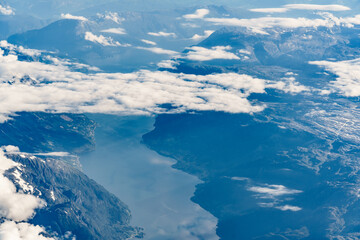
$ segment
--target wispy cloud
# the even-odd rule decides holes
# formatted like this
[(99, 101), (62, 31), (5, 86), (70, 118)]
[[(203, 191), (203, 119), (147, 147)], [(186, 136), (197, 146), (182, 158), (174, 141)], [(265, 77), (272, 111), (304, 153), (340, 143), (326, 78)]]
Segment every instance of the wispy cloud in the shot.
[(125, 22), (125, 18), (119, 16), (118, 13), (114, 12), (107, 12), (104, 14), (97, 13), (99, 14), (96, 15), (100, 18), (107, 19), (105, 20), (110, 20), (118, 24), (121, 24), (124, 20)]
[(61, 14), (61, 18), (64, 19), (69, 19), (83, 21), (88, 21), (88, 19), (82, 16), (75, 16), (68, 13), (66, 14)]
[(173, 55), (177, 55), (178, 53), (178, 52), (171, 50), (161, 48), (157, 47), (137, 47), (135, 48), (148, 51), (158, 54)]
[(267, 185), (263, 186), (253, 186), (248, 189), (250, 191), (257, 193), (262, 194), (269, 197), (275, 197), (285, 195), (290, 195), (295, 194), (302, 193), (302, 191), (293, 189), (290, 189), (282, 185)]
[(101, 30), (101, 32), (105, 33), (109, 33), (121, 35), (127, 34), (126, 33), (125, 29), (121, 28), (108, 28), (110, 29)]
[(249, 10), (253, 12), (268, 13), (282, 13), (286, 12), (290, 10), (309, 10), (328, 11), (346, 11), (351, 10), (351, 8), (341, 5), (327, 5), (307, 4), (287, 4), (282, 7), (278, 8), (259, 8), (251, 9)]
[(287, 204), (284, 204), (285, 201), (291, 200), (290, 196), (302, 193), (304, 191), (293, 189), (288, 188), (282, 185), (276, 185), (264, 184), (266, 185), (248, 187), (248, 191), (256, 193), (254, 197), (261, 201), (257, 204), (261, 207), (268, 208), (274, 208), (283, 211), (294, 211), (294, 212), (302, 210), (300, 207)]
[(184, 15), (183, 18), (188, 19), (201, 19), (203, 18), (211, 12), (207, 9), (198, 9), (194, 12), (196, 13)]
[(287, 9), (307, 10), (312, 10), (329, 11), (347, 11), (352, 9), (348, 7), (343, 5), (326, 5), (308, 4), (288, 4), (283, 7)]
[(141, 39), (141, 41), (147, 44), (155, 46), (156, 44), (157, 46), (157, 43), (149, 40), (143, 39)]
[(123, 47), (128, 47), (132, 45), (128, 44), (121, 44), (120, 42), (116, 41), (112, 38), (110, 37), (106, 37), (102, 35), (100, 35), (98, 36), (90, 32), (86, 32), (85, 35), (85, 40), (93, 42), (104, 46)]
[(288, 9), (286, 8), (256, 8), (255, 9), (251, 9), (249, 10), (253, 12), (266, 13), (283, 13), (288, 11)]
[(170, 33), (161, 31), (159, 32), (149, 32), (148, 35), (160, 37), (174, 37), (175, 39), (176, 35), (175, 33)]
[(278, 206), (274, 208), (281, 210), (282, 211), (292, 211), (296, 212), (302, 210), (302, 208), (296, 206), (288, 205), (284, 205), (282, 206)]

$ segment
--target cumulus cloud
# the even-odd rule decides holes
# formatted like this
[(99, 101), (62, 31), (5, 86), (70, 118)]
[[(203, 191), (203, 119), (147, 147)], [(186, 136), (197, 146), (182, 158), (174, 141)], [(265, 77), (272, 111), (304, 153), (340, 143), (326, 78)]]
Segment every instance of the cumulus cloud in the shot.
[(8, 221), (9, 220), (6, 221), (0, 225), (0, 239), (3, 240), (54, 240), (54, 238), (48, 238), (43, 236), (42, 234), (45, 233), (45, 229), (43, 227), (32, 225), (28, 223), (19, 223), (12, 221)]
[(186, 48), (190, 51), (186, 53), (185, 59), (196, 61), (207, 61), (217, 59), (237, 60), (241, 59), (238, 56), (233, 53), (227, 51), (233, 49), (229, 46), (217, 46), (213, 47), (210, 49), (202, 47), (196, 46), (192, 46), (194, 47)]
[(64, 19), (69, 19), (83, 21), (88, 21), (88, 19), (82, 16), (75, 16), (68, 13), (66, 14), (61, 14), (61, 18)]
[(174, 37), (175, 39), (176, 35), (175, 33), (170, 33), (161, 31), (159, 32), (148, 32), (148, 35), (160, 37)]
[(121, 28), (109, 28), (111, 29), (106, 29), (101, 31), (101, 32), (105, 33), (109, 33), (121, 35), (127, 34), (126, 33), (125, 29)]
[(356, 97), (360, 96), (360, 59), (353, 59), (355, 60), (334, 62), (328, 61), (314, 61), (309, 63), (323, 67), (328, 71), (338, 76), (335, 81), (332, 81), (328, 87), (331, 92), (337, 92), (345, 96), (350, 97)]
[(112, 46), (117, 47), (115, 46), (128, 47), (132, 45), (126, 44), (121, 44), (120, 42), (116, 41), (112, 38), (110, 37), (106, 37), (102, 35), (100, 35), (98, 36), (90, 32), (86, 32), (85, 35), (85, 40), (89, 41), (105, 46)]
[(158, 54), (173, 55), (177, 55), (178, 53), (178, 52), (171, 50), (161, 48), (157, 47), (137, 47), (135, 48), (148, 51)]
[(267, 34), (266, 29), (277, 27), (288, 28), (310, 27), (314, 28), (321, 27), (326, 27), (330, 28), (336, 26), (352, 27), (360, 24), (360, 15), (356, 15), (355, 17), (339, 18), (329, 13), (321, 13), (322, 18), (316, 18), (312, 19), (304, 18), (296, 18), (274, 17), (266, 17), (245, 19), (233, 18), (205, 18), (205, 21), (211, 22), (217, 25), (245, 27), (252, 30), (253, 32), (261, 34)]
[(205, 30), (203, 35), (196, 34), (194, 35), (193, 36), (191, 39), (197, 41), (202, 40), (209, 37), (213, 32), (214, 34), (214, 31), (212, 30)]
[(3, 15), (13, 15), (15, 14), (12, 8), (8, 6), (4, 6), (0, 5), (0, 14)]
[(198, 9), (194, 12), (196, 13), (184, 15), (183, 18), (188, 19), (201, 19), (203, 18), (211, 12), (207, 9)]
[(155, 46), (156, 44), (157, 46), (157, 43), (149, 40), (143, 39), (141, 39), (141, 41), (147, 44)]
[[(20, 61), (14, 53), (6, 55), (1, 51), (0, 56), (0, 111), (1, 121), (5, 120), (13, 113), (23, 111), (43, 111), (84, 113), (82, 112), (137, 114), (144, 114), (161, 113), (169, 110), (158, 107), (164, 104), (172, 104), (175, 108), (171, 111), (186, 111), (190, 110), (203, 111), (222, 111), (234, 113), (248, 113), (262, 111), (265, 106), (261, 105), (254, 105), (246, 98), (252, 93), (265, 93), (265, 89), (269, 87), (282, 90), (283, 86), (274, 84), (274, 82), (253, 77), (244, 74), (230, 73), (199, 75), (170, 73), (166, 71), (150, 71), (146, 70), (130, 73), (106, 73), (98, 72), (89, 74), (73, 71), (66, 65), (59, 64), (55, 65), (36, 62)], [(22, 80), (24, 76), (28, 76), (35, 80), (30, 83)]]

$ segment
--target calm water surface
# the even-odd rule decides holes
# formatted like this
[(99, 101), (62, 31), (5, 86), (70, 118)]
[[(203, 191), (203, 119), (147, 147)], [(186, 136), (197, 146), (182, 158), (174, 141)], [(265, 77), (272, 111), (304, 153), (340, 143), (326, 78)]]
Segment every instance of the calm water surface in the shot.
[(161, 156), (140, 143), (142, 135), (153, 130), (154, 118), (145, 116), (133, 116), (129, 117), (119, 116), (112, 116), (95, 114), (88, 116), (97, 122), (98, 126), (95, 134), (96, 142), (96, 150), (90, 153), (82, 155), (80, 159), (85, 173), (117, 196), (129, 206), (133, 216), (132, 224), (145, 228), (146, 238), (150, 240), (175, 239), (204, 239), (209, 240), (218, 239), (215, 232), (217, 222), (216, 218), (189, 200), (195, 191), (195, 185), (201, 183), (197, 178), (172, 168), (171, 165), (176, 162), (172, 159)]

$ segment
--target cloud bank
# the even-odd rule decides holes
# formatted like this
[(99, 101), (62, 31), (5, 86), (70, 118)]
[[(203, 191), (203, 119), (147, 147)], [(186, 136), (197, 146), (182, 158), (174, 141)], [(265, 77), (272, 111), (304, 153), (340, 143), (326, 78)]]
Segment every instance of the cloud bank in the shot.
[(355, 60), (334, 62), (328, 61), (314, 61), (309, 63), (312, 64), (317, 65), (324, 68), (328, 71), (338, 76), (335, 81), (332, 81), (328, 87), (330, 91), (334, 93), (338, 93), (347, 97), (360, 97), (360, 59), (353, 59)]
[(360, 25), (360, 15), (356, 15), (355, 17), (340, 18), (333, 15), (329, 13), (321, 13), (322, 18), (316, 18), (312, 19), (304, 18), (298, 18), (276, 17), (266, 17), (245, 19), (233, 18), (206, 18), (203, 20), (214, 23), (216, 25), (230, 26), (241, 27), (245, 27), (252, 30), (253, 32), (261, 34), (268, 34), (267, 29), (278, 27), (286, 28), (291, 29), (291, 28), (308, 27), (310, 28), (325, 27), (331, 28), (337, 26), (349, 27), (350, 28), (355, 26), (353, 25)]
[[(254, 105), (246, 98), (252, 93), (265, 93), (265, 88), (274, 88), (285, 91), (292, 91), (288, 84), (282, 85), (272, 81), (255, 78), (244, 74), (229, 73), (205, 75), (179, 74), (163, 71), (150, 71), (146, 70), (130, 73), (97, 73), (87, 74), (71, 70), (66, 61), (63, 65), (58, 59), (56, 65), (33, 62), (19, 61), (16, 54), (5, 55), (1, 50), (0, 55), (0, 121), (5, 121), (11, 114), (21, 111), (41, 111), (82, 113), (87, 112), (96, 113), (149, 114), (169, 111), (160, 107), (164, 104), (171, 104), (176, 108), (172, 111), (186, 111), (190, 110), (201, 111), (222, 111), (234, 113), (247, 113), (263, 111), (264, 105)], [(2, 42), (4, 46), (10, 46)]]

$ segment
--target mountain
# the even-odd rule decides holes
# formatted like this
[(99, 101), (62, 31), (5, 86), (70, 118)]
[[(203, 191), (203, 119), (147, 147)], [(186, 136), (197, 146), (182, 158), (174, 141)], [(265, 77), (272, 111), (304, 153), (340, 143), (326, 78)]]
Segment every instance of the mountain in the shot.
[[(357, 98), (346, 97), (334, 89), (337, 76), (330, 72), (324, 72), (322, 67), (315, 65), (313, 61), (346, 61), (359, 58), (360, 54), (357, 38), (359, 31), (358, 27), (350, 28), (302, 28), (282, 30), (275, 29), (268, 35), (260, 34), (241, 28), (225, 28), (216, 32), (190, 51), (184, 51), (173, 71), (196, 74), (208, 74), (220, 72), (232, 72), (243, 73), (274, 81), (288, 80), (296, 82), (308, 89), (303, 92), (295, 94), (269, 89), (263, 94), (253, 94), (248, 98), (256, 103), (262, 102), (266, 104), (266, 108), (263, 112), (250, 114), (231, 114), (219, 112), (205, 112), (158, 115), (153, 131), (143, 136), (144, 143), (159, 153), (177, 160), (176, 168), (199, 177), (205, 182), (199, 185), (192, 200), (211, 213), (219, 219), (217, 233), (221, 239), (344, 239), (359, 235), (357, 219), (360, 203), (356, 194), (358, 163), (359, 141), (356, 123), (359, 112), (357, 105)], [(202, 55), (215, 47), (228, 45), (227, 52), (238, 57), (235, 59), (218, 59), (206, 60), (188, 59), (192, 51)], [(320, 92), (328, 88), (330, 93)]]
[[(107, 12), (101, 13), (85, 18), (89, 20), (82, 20), (72, 19), (75, 16), (67, 16), (71, 19), (63, 19), (51, 23), (43, 28), (13, 35), (8, 38), (8, 42), (30, 48), (57, 52), (57, 56), (77, 59), (77, 60), (110, 72), (123, 71), (130, 72), (140, 68), (149, 68), (156, 69), (156, 64), (163, 59), (169, 59), (171, 56), (176, 55), (186, 47), (198, 42), (207, 37), (214, 28), (211, 24), (200, 20), (189, 21), (182, 17), (185, 15), (194, 13), (197, 9), (196, 7), (187, 8), (168, 11), (128, 12)], [(208, 6), (211, 16), (217, 17), (229, 14), (228, 10), (222, 7)]]
[[(80, 170), (81, 166), (76, 155), (94, 149), (94, 137), (95, 123), (83, 115), (39, 113), (18, 113), (13, 119), (1, 124), (0, 142), (7, 145), (11, 144), (19, 147), (20, 151), (13, 147), (5, 147), (5, 156), (16, 164), (4, 172), (4, 176), (15, 185), (17, 193), (25, 193), (34, 196), (44, 203), (27, 222), (35, 226), (43, 226), (46, 230), (46, 234), (57, 239), (87, 239), (91, 240), (100, 239), (129, 239), (134, 237), (143, 238), (142, 229), (130, 226), (131, 213), (127, 206), (116, 197), (94, 181), (89, 178)], [(1, 223), (7, 220), (2, 218)]]
[(17, 33), (21, 33), (25, 32), (29, 30), (41, 28), (45, 26), (50, 22), (46, 20), (42, 20), (32, 16), (28, 15), (16, 15), (18, 16), (10, 15), (0, 15), (0, 39), (3, 39), (2, 40), (6, 39), (10, 36)]

